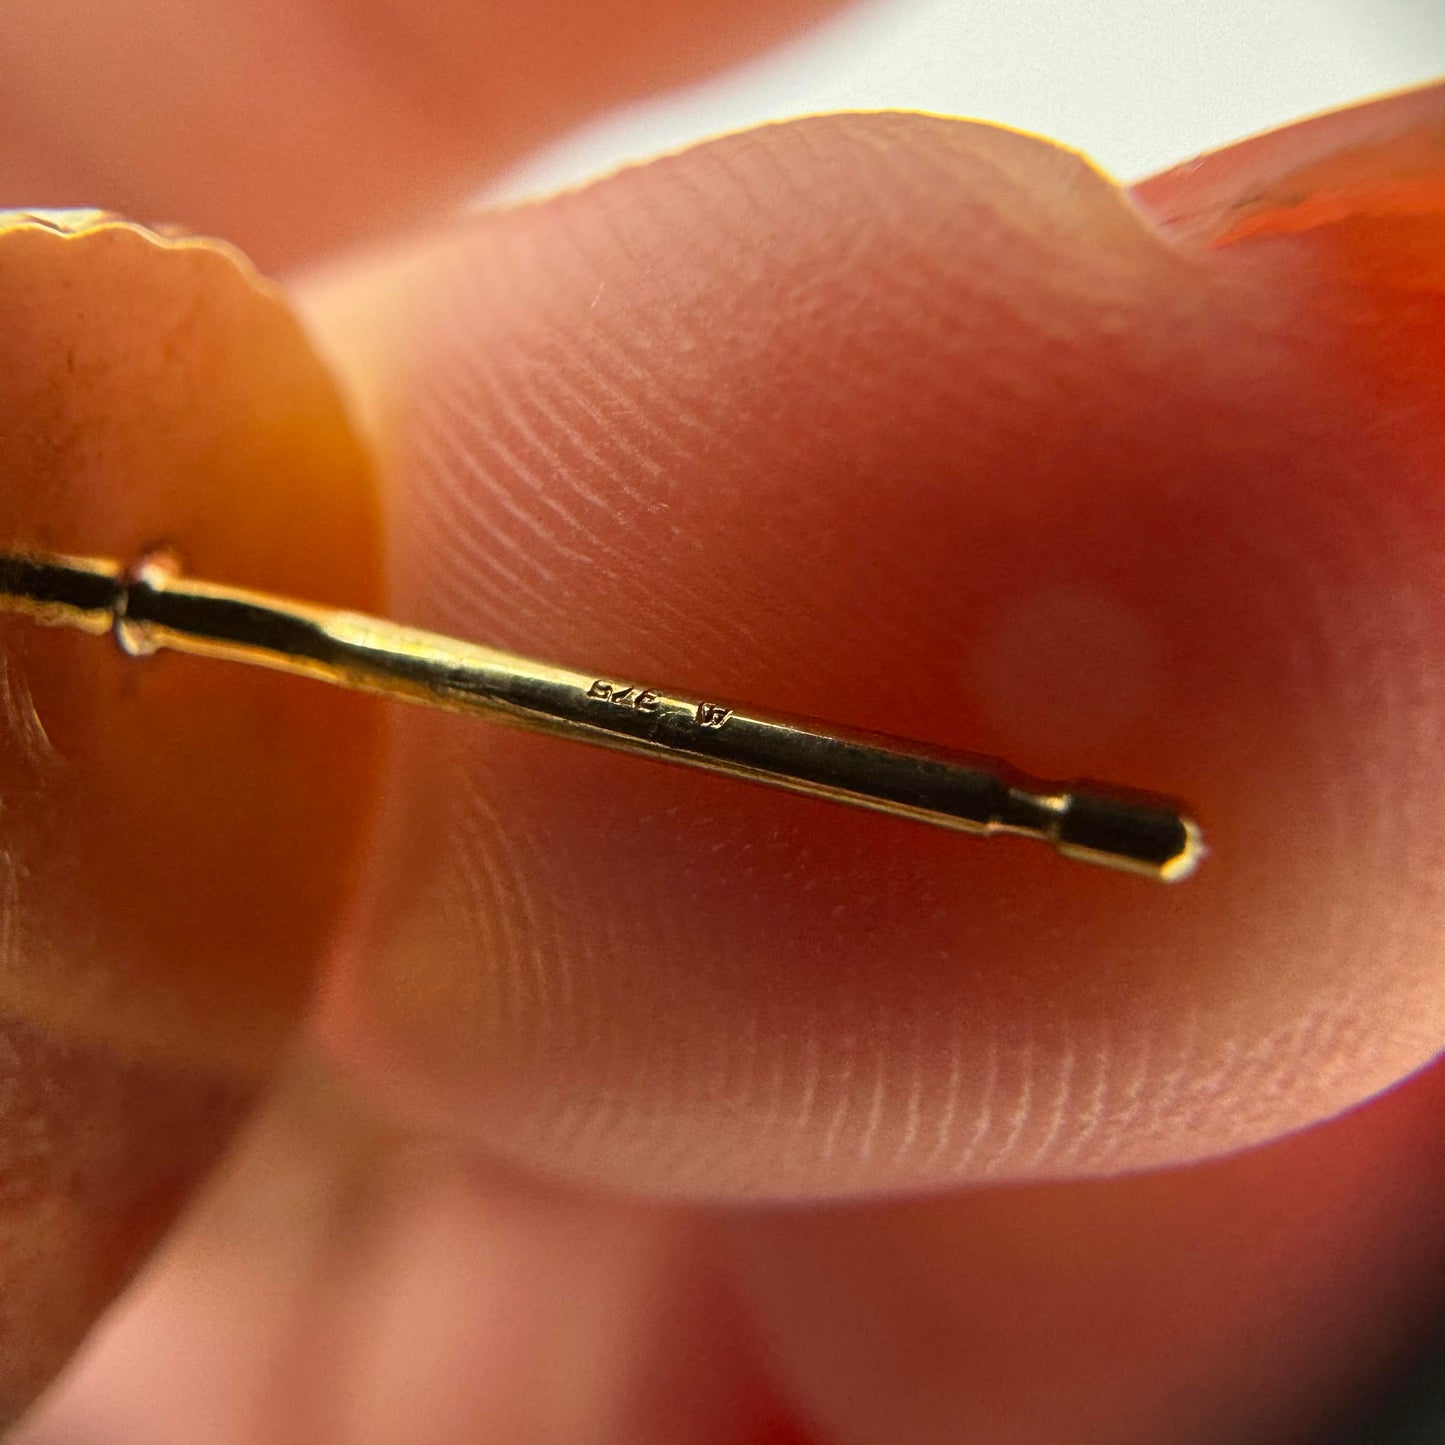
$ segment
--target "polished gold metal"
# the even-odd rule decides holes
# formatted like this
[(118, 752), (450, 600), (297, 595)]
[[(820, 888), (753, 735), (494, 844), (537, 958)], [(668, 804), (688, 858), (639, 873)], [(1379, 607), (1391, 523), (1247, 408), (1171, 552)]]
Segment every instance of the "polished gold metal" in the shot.
[(1016, 834), (1047, 841), (1063, 855), (1169, 882), (1193, 873), (1204, 852), (1199, 827), (1175, 808), (1156, 800), (1083, 786), (1062, 787), (1030, 780), (991, 760), (874, 734), (759, 713), (731, 703), (673, 694), (624, 677), (571, 671), (374, 618), (182, 577), (166, 555), (152, 556), (135, 565), (25, 551), (0, 551), (0, 608), (46, 624), (113, 636), (126, 653), (140, 657), (163, 649), (264, 667), (370, 693), (488, 718), (979, 835)]

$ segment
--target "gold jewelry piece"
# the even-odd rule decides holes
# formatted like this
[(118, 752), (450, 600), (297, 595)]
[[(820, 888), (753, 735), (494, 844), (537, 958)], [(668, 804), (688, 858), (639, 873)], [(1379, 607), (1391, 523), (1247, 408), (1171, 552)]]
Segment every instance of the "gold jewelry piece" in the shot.
[(1193, 872), (1205, 851), (1198, 826), (1166, 804), (1087, 788), (1068, 789), (1027, 779), (991, 760), (874, 734), (762, 714), (731, 704), (671, 694), (627, 678), (570, 671), (386, 621), (181, 577), (172, 559), (157, 553), (128, 568), (109, 561), (25, 551), (0, 551), (0, 608), (46, 624), (113, 636), (126, 653), (139, 657), (163, 649), (271, 668), (356, 690), (506, 722), (979, 835), (1010, 833), (1042, 839), (1067, 856), (1168, 882)]

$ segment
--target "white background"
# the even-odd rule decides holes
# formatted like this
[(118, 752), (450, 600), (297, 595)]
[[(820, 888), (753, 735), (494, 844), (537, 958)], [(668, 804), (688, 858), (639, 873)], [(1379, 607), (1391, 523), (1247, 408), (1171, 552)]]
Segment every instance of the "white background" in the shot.
[(907, 108), (978, 117), (1040, 133), (1083, 151), (1120, 179), (1133, 179), (1232, 139), (1379, 92), (1423, 82), (1445, 73), (1445, 0), (870, 0), (798, 42), (691, 91), (609, 116), (547, 151), (504, 180), (499, 194), (515, 196), (554, 188), (711, 134), (789, 115), (847, 108)]

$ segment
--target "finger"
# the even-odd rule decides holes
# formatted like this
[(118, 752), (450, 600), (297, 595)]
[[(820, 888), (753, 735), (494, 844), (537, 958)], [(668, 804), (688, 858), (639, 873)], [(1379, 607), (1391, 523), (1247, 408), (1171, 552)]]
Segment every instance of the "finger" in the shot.
[(100, 1439), (119, 1445), (177, 1445), (203, 1439), (210, 1445), (249, 1445), (281, 1438), (268, 1424), (276, 1385), (329, 1262), (367, 1206), (380, 1162), (392, 1144), (385, 1129), (305, 1053), (287, 1065), (222, 1166), (145, 1272), (92, 1336), (70, 1370), (15, 1434), (17, 1445)]
[[(0, 617), (5, 709), (0, 716), (0, 899), (5, 961), (3, 1005), (65, 1038), (86, 1038), (135, 1053), (252, 1070), (269, 1061), (299, 1011), (315, 960), (342, 904), (377, 765), (377, 719), (354, 699), (281, 687), (264, 675), (165, 656), (140, 669), (116, 647)], [(0, 364), (0, 543), (132, 562), (161, 542), (177, 549), (193, 571), (301, 593), (319, 586), (365, 609), (380, 606), (377, 509), (372, 474), (332, 382), (282, 300), (227, 249), (79, 219), (72, 235), (50, 222), (0, 217), (0, 291), (5, 311)]]
[(726, 0), (673, 4), (650, 0), (558, 0), (522, 5), (493, 0), (420, 6), (388, 0), (352, 6), (284, 0), (249, 6), (216, 0), (148, 0), (119, 9), (100, 0), (17, 0), (0, 11), (0, 204), (106, 206), (127, 215), (180, 222), (230, 239), (271, 268), (460, 202), (497, 168), (598, 108), (693, 78), (770, 43), (833, 7), (829, 0)]
[(563, 1438), (675, 1445), (802, 1445), (802, 1437), (786, 1432), (702, 1227), (679, 1211), (574, 1196), (393, 1137), (309, 1061), (286, 1078), (213, 1188), (15, 1445), (102, 1438), (117, 1445), (330, 1443), (416, 1445), (483, 1437), (501, 1444)]
[[(0, 1302), (0, 1416), (14, 1413), (39, 1387), (139, 1262), (219, 1149), (298, 1015), (349, 883), (375, 783), (377, 719), (353, 700), (277, 687), (270, 678), (162, 657), (141, 668), (103, 640), (42, 631), (8, 616), (0, 620)], [(377, 521), (371, 473), (331, 382), (288, 309), (228, 251), (115, 226), (0, 218), (0, 544), (132, 560), (160, 541), (174, 544), (199, 571), (299, 590), (318, 583), (367, 608), (379, 604)]]
[(161, 1234), (238, 1119), (250, 1093), (244, 1084), (212, 1071), (140, 1063), (111, 1047), (78, 1045), (55, 1037), (14, 1016), (0, 1016), (0, 1390), (0, 1425), (12, 1423), (47, 1383)]
[[(377, 1150), (376, 1128), (313, 1073), (276, 1103), (209, 1201), (26, 1436), (25, 1445), (99, 1435), (115, 1441), (451, 1440), (487, 1428), (495, 1438), (541, 1439), (564, 1418), (585, 1419), (592, 1439), (908, 1441), (1314, 1439), (1339, 1422), (1407, 1355), (1439, 1292), (1445, 1183), (1434, 1147), (1445, 1076), (1438, 1069), (1342, 1121), (1225, 1163), (1130, 1180), (1013, 1188), (907, 1205), (697, 1215), (573, 1197), (428, 1151)], [(754, 1362), (764, 1359), (789, 1405), (770, 1408)], [(813, 1426), (805, 1437), (780, 1424), (794, 1410)]]
[(394, 1159), (374, 1208), (329, 1270), (297, 1332), (297, 1339), (329, 1341), (302, 1366), (278, 1372), (269, 1438), (281, 1442), (344, 1441), (362, 1445), (414, 1445), (481, 1437), (506, 1445), (580, 1438), (603, 1445), (804, 1445), (797, 1436), (772, 1428), (779, 1412), (699, 1224), (678, 1211), (595, 1198), (473, 1167), (424, 1149)]
[[(1206, 253), (1166, 243), (1114, 189), (1074, 158), (1015, 134), (922, 117), (827, 118), (731, 138), (538, 207), (480, 221), (407, 266), (317, 299), (316, 314), (379, 428), (399, 616), (569, 664), (1001, 755), (1041, 777), (1095, 776), (1179, 796), (1199, 812), (1213, 851), (1197, 878), (1170, 890), (1078, 867), (1021, 841), (972, 841), (448, 718), (396, 718), (397, 743), (369, 879), (333, 986), (332, 1032), (382, 1086), (430, 1119), (553, 1168), (664, 1190), (816, 1194), (1173, 1163), (1239, 1146), (1334, 1112), (1421, 1065), (1445, 1034), (1438, 980), (1442, 686), (1433, 641), (1445, 602), (1438, 538), (1439, 295), (1423, 262), (1441, 245), (1439, 213), (1349, 233), (1357, 272), (1331, 270), (1335, 231)], [(1395, 260), (1415, 283), (1401, 309)]]
[(734, 1228), (734, 1255), (763, 1348), (803, 1418), (836, 1445), (879, 1445), (902, 1438), (923, 1445), (969, 1440), (1113, 1442), (1119, 1444), (1345, 1439), (1344, 1424), (1368, 1416), (1370, 1401), (1403, 1375), (1445, 1305), (1445, 1169), (1438, 1146), (1445, 1068), (1437, 1068), (1343, 1119), (1229, 1161), (1127, 1179), (992, 1190), (920, 1203), (746, 1216)]
[(1440, 132), (1442, 127), (1442, 85), (1436, 84), (1327, 114), (1240, 143), (1186, 163), (1140, 183), (1132, 192), (1171, 234), (1198, 243), (1218, 245), (1248, 237), (1299, 232), (1366, 215), (1376, 219), (1438, 210)]

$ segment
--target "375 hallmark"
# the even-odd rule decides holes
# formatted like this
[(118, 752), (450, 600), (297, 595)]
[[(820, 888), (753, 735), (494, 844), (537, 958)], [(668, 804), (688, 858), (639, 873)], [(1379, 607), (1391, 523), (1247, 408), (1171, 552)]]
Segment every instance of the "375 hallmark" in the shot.
[(643, 712), (656, 712), (660, 710), (660, 698), (655, 692), (630, 685), (625, 686), (600, 679), (594, 681), (588, 691), (587, 696)]

